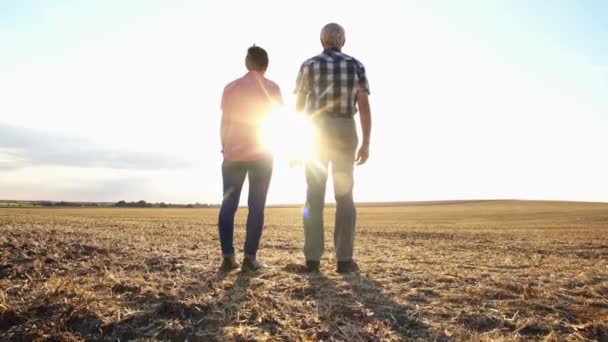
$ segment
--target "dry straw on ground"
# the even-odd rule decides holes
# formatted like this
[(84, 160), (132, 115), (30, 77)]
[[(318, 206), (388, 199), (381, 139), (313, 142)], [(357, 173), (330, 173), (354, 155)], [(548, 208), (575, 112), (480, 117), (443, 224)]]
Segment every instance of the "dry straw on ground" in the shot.
[[(253, 275), (236, 271), (226, 275), (216, 272), (219, 260), (215, 209), (0, 209), (0, 340), (128, 340), (142, 338), (157, 340), (328, 341), (469, 340), (536, 340), (557, 341), (608, 340), (608, 204), (496, 201), (486, 202), (367, 208), (360, 208), (356, 255), (362, 271), (357, 275), (341, 276), (335, 272), (330, 228), (327, 232), (327, 252), (319, 275), (308, 275), (302, 271), (302, 230), (299, 209), (269, 209), (259, 258), (273, 267)], [(239, 213), (237, 243), (242, 244), (245, 208)]]

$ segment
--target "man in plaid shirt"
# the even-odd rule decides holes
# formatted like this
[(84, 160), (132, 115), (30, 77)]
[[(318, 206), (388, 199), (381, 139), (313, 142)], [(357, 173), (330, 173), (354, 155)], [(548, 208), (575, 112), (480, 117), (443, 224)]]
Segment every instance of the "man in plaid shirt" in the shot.
[[(317, 131), (315, 145), (315, 157), (306, 164), (307, 197), (304, 212), (304, 229), (305, 237), (304, 252), (308, 271), (315, 272), (319, 270), (320, 260), (324, 251), (324, 229), (323, 214), (328, 168), (331, 163), (336, 205), (334, 244), (338, 263), (337, 268), (338, 273), (349, 273), (359, 269), (353, 258), (356, 211), (353, 199), (353, 174), (354, 164), (361, 165), (368, 160), (371, 126), (371, 112), (368, 98), (369, 92), (368, 82), (363, 64), (354, 58), (341, 52), (345, 42), (345, 31), (339, 24), (331, 23), (323, 27), (321, 34), (321, 43), (324, 49), (322, 53), (307, 60), (302, 64), (296, 82), (296, 108), (298, 112), (304, 111), (310, 116)], [(358, 109), (363, 137), (358, 151), (358, 138), (354, 117)]]

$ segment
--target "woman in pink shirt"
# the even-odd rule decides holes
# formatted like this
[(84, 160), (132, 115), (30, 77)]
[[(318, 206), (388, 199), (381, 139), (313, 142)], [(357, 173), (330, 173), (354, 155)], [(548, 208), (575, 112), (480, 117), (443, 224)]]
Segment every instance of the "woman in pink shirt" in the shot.
[(273, 164), (272, 154), (260, 140), (261, 125), (274, 107), (282, 103), (281, 91), (277, 84), (263, 77), (268, 66), (268, 56), (265, 50), (255, 45), (249, 48), (245, 61), (248, 71), (244, 76), (233, 81), (225, 87), (222, 97), (221, 141), (224, 160), (222, 166), (223, 188), (223, 199), (219, 216), (219, 232), (223, 261), (220, 268), (224, 272), (240, 267), (235, 260), (235, 253), (233, 245), (234, 219), (238, 206), (241, 192), (246, 175), (249, 181), (248, 208), (249, 209), (246, 226), (246, 238), (244, 246), (244, 258), (241, 268), (245, 271), (256, 270), (264, 266), (257, 261), (256, 256), (264, 224), (264, 212), (269, 185), (271, 179)]

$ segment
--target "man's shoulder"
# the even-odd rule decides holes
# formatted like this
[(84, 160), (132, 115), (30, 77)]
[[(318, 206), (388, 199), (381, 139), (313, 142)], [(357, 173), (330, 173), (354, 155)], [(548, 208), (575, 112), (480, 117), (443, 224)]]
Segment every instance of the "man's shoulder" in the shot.
[(359, 68), (363, 68), (363, 63), (356, 58), (340, 51), (340, 52), (335, 53), (330, 56), (324, 53), (319, 54), (309, 58), (302, 63), (302, 66), (309, 66), (317, 63), (328, 62), (334, 62), (345, 61), (356, 64)]
[(361, 67), (363, 67), (363, 63), (361, 62), (356, 58), (352, 56), (342, 52), (340, 52), (340, 56), (345, 60), (350, 61), (356, 64)]
[(275, 82), (267, 78), (265, 78), (266, 87), (267, 87), (274, 90), (279, 91), (280, 89), (279, 85)]
[(323, 60), (324, 60), (324, 58), (323, 53), (316, 55), (309, 58), (302, 62), (302, 66), (308, 66), (319, 62)]
[(224, 92), (227, 92), (233, 89), (238, 86), (241, 81), (242, 78), (238, 78), (234, 80), (225, 85), (224, 90)]

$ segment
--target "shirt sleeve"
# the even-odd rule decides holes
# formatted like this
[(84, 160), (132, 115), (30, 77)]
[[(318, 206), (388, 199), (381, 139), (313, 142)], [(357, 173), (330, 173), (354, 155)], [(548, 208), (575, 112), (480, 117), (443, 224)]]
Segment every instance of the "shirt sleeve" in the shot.
[(293, 94), (309, 94), (311, 90), (310, 83), (311, 80), (310, 75), (310, 67), (306, 64), (302, 64), (299, 71), (296, 81), (296, 86)]
[(359, 62), (358, 65), (357, 70), (358, 86), (358, 90), (366, 92), (370, 94), (369, 82), (368, 81), (364, 65), (363, 64)]
[(220, 107), (220, 108), (223, 112), (225, 109), (226, 100), (227, 94), (227, 87), (225, 87), (222, 93)]
[(284, 103), (284, 102), (280, 88), (278, 85), (276, 85), (275, 90), (275, 95), (274, 93), (275, 100), (278, 104), (283, 105)]

